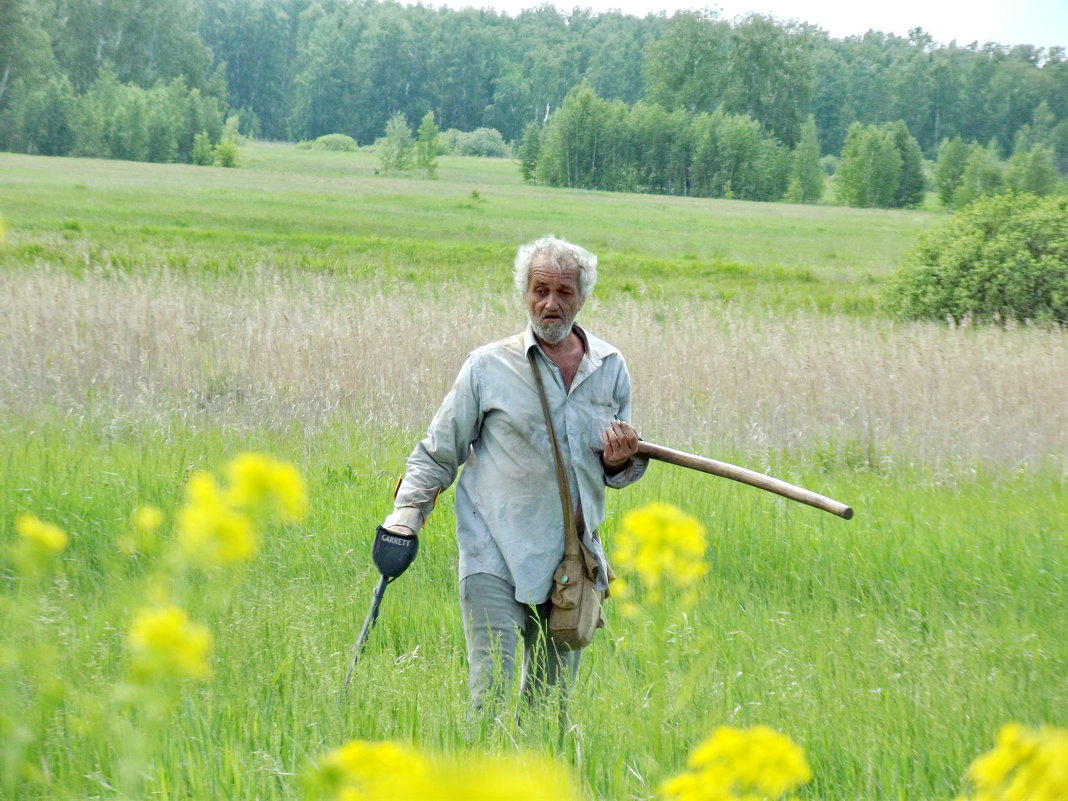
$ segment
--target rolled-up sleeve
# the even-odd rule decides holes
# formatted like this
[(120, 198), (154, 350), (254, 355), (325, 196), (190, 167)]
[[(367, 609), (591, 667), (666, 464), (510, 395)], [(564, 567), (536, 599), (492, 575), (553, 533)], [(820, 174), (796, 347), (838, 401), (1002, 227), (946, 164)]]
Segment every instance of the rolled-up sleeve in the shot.
[(636, 482), (644, 475), (648, 466), (648, 458), (636, 456), (631, 458), (624, 469), (616, 473), (610, 475), (606, 473), (605, 478), (605, 482), (606, 486), (616, 489), (620, 489)]
[[(649, 460), (645, 457), (633, 456), (623, 469), (611, 474), (605, 473), (605, 485), (614, 489), (620, 489), (636, 482), (643, 476), (647, 469)], [(632, 419), (631, 380), (624, 359), (620, 356), (620, 366), (616, 377), (615, 396), (619, 408), (617, 415), (619, 419), (630, 423)]]

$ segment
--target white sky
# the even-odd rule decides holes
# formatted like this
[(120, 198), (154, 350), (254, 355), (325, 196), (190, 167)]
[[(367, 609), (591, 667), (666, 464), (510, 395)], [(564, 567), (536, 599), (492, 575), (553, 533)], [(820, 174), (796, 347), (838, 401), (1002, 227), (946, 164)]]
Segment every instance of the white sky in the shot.
[[(909, 29), (918, 26), (929, 32), (937, 43), (947, 44), (954, 39), (962, 46), (977, 40), (981, 43), (992, 41), (1002, 44), (1031, 44), (1044, 48), (1059, 46), (1068, 50), (1068, 0), (880, 0), (706, 0), (663, 0), (552, 0), (552, 4), (564, 10), (580, 7), (600, 11), (615, 9), (637, 16), (664, 11), (670, 16), (675, 10), (706, 7), (719, 10), (722, 17), (728, 19), (750, 12), (770, 14), (780, 19), (795, 19), (817, 25), (837, 38), (862, 34), (870, 29), (906, 36)], [(458, 8), (471, 6), (492, 8), (513, 15), (524, 9), (539, 5), (538, 0), (423, 0), (425, 5)]]

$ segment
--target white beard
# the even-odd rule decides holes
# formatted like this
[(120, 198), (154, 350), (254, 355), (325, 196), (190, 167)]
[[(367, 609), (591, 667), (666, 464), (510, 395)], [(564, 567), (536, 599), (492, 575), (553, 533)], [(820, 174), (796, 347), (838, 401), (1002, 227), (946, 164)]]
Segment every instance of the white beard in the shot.
[(570, 333), (574, 322), (574, 318), (563, 322), (538, 323), (540, 322), (531, 319), (531, 325), (536, 336), (551, 345), (557, 345), (564, 341)]

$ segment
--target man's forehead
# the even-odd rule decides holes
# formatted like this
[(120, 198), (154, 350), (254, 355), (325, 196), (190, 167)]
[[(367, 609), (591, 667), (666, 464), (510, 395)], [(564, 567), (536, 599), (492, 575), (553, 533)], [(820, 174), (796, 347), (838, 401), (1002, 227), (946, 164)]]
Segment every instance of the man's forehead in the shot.
[(536, 254), (531, 262), (530, 277), (531, 282), (539, 281), (543, 282), (552, 281), (577, 282), (579, 270), (577, 264), (571, 259), (564, 255), (555, 261), (550, 254)]

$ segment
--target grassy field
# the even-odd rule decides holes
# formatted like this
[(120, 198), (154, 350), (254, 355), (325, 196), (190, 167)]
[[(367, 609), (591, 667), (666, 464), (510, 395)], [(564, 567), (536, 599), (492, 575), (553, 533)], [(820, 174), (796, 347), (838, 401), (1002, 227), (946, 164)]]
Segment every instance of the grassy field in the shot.
[(583, 243), (600, 255), (606, 266), (600, 293), (731, 299), (776, 308), (870, 309), (876, 288), (919, 232), (940, 218), (928, 212), (893, 212), (703, 200), (533, 188), (520, 184), (514, 161), (443, 157), (438, 182), (375, 177), (376, 160), (369, 153), (327, 154), (280, 145), (262, 145), (244, 152), (245, 169), (233, 171), (175, 165), (140, 165), (135, 171), (117, 162), (85, 160), (69, 165), (10, 155), (4, 157), (5, 214), (18, 222), (8, 260), (30, 264), (40, 258), (73, 270), (114, 267), (124, 271), (242, 273), (259, 264), (283, 269), (374, 278), (385, 286), (423, 287), (480, 276), (477, 285), (495, 291), (508, 285), (498, 267), (511, 261), (517, 243), (551, 232)]
[[(920, 232), (942, 222), (942, 215), (575, 192), (523, 186), (511, 161), (442, 158), (439, 181), (381, 177), (370, 154), (328, 154), (260, 143), (243, 149), (241, 170), (0, 155), (0, 214), (8, 229), (0, 250), (0, 532), (7, 543), (16, 513), (31, 512), (71, 533), (59, 570), (33, 581), (5, 562), (0, 595), (0, 795), (6, 798), (300, 798), (303, 774), (316, 756), (351, 739), (394, 739), (445, 752), (538, 750), (573, 768), (589, 799), (649, 799), (715, 726), (767, 724), (802, 745), (814, 771), (801, 799), (951, 799), (967, 789), (963, 772), (1006, 721), (1068, 725), (1068, 613), (1063, 602), (1068, 578), (1068, 410), (1063, 402), (1068, 348), (1062, 331), (1034, 328), (986, 330), (893, 322), (878, 310), (879, 288)], [(570, 728), (561, 738), (550, 714), (472, 730), (466, 715), (466, 666), (456, 593), (451, 491), (430, 520), (418, 562), (386, 595), (382, 618), (341, 705), (337, 698), (375, 579), (367, 551), (405, 457), (468, 350), (522, 325), (507, 269), (517, 244), (549, 231), (587, 245), (601, 256), (602, 278), (582, 317), (593, 330), (622, 347), (635, 380), (637, 423), (647, 438), (766, 471), (855, 506), (850, 523), (739, 485), (657, 464), (638, 485), (610, 496), (609, 544), (624, 513), (654, 500), (675, 503), (707, 527), (711, 569), (691, 610), (645, 599), (635, 619), (610, 606), (608, 626), (585, 657)], [(171, 593), (214, 632), (213, 676), (154, 701), (129, 689), (123, 645), (131, 616), (155, 594), (165, 557), (127, 557), (116, 546), (141, 503), (163, 508), (165, 542), (188, 476), (250, 449), (292, 461), (308, 477), (311, 507), (303, 522), (266, 528), (259, 555), (245, 570), (176, 574)]]

